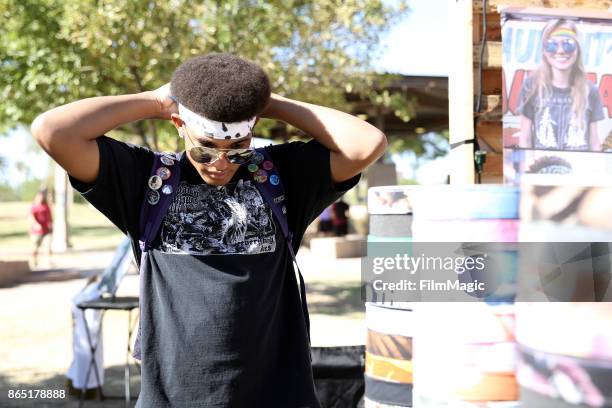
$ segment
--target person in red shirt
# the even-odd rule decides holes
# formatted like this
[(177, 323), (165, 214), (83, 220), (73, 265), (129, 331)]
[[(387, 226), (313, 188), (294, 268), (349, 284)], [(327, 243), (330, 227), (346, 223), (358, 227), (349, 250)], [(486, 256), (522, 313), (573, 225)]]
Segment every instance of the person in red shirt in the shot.
[[(35, 197), (30, 210), (31, 227), (30, 230), (34, 243), (34, 247), (32, 257), (33, 267), (37, 266), (38, 251), (44, 238), (52, 233), (52, 217), (50, 208), (47, 199), (47, 191), (45, 189), (38, 192)], [(49, 246), (48, 253), (50, 258), (52, 253), (51, 248), (51, 240), (49, 237)]]

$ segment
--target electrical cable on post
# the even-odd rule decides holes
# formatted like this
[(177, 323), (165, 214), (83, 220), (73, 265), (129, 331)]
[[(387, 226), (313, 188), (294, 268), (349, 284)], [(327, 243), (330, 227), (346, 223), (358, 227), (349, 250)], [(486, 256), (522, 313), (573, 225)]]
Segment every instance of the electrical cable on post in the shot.
[(478, 72), (477, 89), (475, 105), (474, 124), (474, 163), (477, 174), (477, 183), (481, 185), (481, 178), (484, 164), (486, 160), (486, 152), (480, 150), (477, 131), (477, 124), (481, 111), (482, 87), (482, 68), (486, 43), (487, 27), (487, 0), (482, 0), (482, 36), (479, 53)]

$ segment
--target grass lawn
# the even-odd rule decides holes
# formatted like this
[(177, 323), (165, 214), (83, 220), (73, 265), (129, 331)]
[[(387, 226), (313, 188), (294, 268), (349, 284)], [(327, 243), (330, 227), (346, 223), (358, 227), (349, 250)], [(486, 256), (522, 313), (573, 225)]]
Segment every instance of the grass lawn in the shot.
[[(70, 227), (69, 234), (71, 243), (74, 250), (101, 250), (114, 249), (121, 240), (122, 233), (98, 211), (88, 204), (73, 204), (69, 211), (68, 217)], [(0, 204), (0, 258), (10, 257), (14, 255), (30, 253), (32, 243), (29, 234), (28, 214), (30, 206), (30, 202), (5, 202)]]

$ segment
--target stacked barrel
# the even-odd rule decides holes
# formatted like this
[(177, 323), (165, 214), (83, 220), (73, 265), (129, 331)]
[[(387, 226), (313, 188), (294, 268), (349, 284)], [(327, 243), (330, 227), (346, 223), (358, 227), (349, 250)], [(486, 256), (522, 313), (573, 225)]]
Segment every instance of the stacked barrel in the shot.
[[(377, 298), (366, 303), (366, 323), (367, 329), (365, 387), (365, 408), (379, 408), (412, 407), (412, 386), (413, 382), (412, 359), (412, 344), (415, 324), (412, 304), (394, 299)], [(412, 209), (410, 198), (414, 188), (407, 186), (370, 187), (368, 194), (369, 230), (368, 241), (368, 248), (373, 244), (398, 243), (409, 252), (412, 238), (411, 228), (412, 220)]]
[(521, 250), (516, 332), (519, 352), (517, 376), (521, 389), (521, 401), (524, 408), (569, 407), (612, 407), (612, 302), (612, 289), (610, 277), (612, 230), (612, 187), (544, 186), (524, 185), (522, 189), (520, 239), (534, 243)]
[[(514, 336), (516, 275), (516, 248), (497, 256), (506, 259), (501, 275), (502, 296), (493, 296), (486, 302), (461, 303), (457, 302), (420, 302), (415, 309), (418, 321), (414, 338), (414, 404), (419, 407), (493, 407), (498, 406), (509, 407), (518, 406), (518, 388), (515, 377), (516, 357), (516, 344)], [(414, 249), (421, 242), (441, 242), (452, 243), (473, 242), (488, 243), (492, 242), (513, 243), (517, 242), (518, 226), (519, 191), (516, 187), (492, 185), (475, 185), (471, 186), (438, 186), (424, 187), (412, 195), (412, 204), (414, 215), (412, 232)]]

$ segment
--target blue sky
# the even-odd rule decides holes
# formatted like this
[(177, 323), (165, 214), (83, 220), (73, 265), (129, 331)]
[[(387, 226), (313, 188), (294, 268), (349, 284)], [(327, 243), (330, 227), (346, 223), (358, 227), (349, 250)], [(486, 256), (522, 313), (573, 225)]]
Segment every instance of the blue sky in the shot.
[(448, 75), (448, 61), (446, 57), (448, 53), (448, 15), (447, 0), (415, 0), (410, 2), (411, 11), (407, 18), (391, 29), (389, 35), (382, 42), (387, 49), (383, 57), (377, 65), (378, 69), (410, 75), (421, 75), (444, 76)]
[[(447, 76), (448, 62), (444, 60), (448, 52), (448, 35), (446, 31), (448, 24), (447, 0), (415, 0), (410, 2), (411, 13), (398, 24), (390, 29), (388, 35), (383, 38), (382, 45), (385, 50), (381, 59), (375, 64), (375, 68), (380, 71), (416, 75)], [(15, 167), (15, 162), (36, 163), (36, 167), (31, 168), (31, 175), (37, 178), (45, 177), (49, 168), (47, 156), (39, 149), (32, 151), (32, 141), (28, 133), (24, 131), (17, 131), (2, 140), (2, 148), (0, 155), (9, 159), (9, 168), (4, 174), (0, 173), (0, 180), (7, 180), (13, 185), (22, 182), (26, 175), (18, 173)]]

